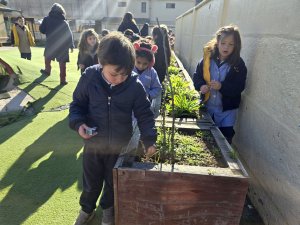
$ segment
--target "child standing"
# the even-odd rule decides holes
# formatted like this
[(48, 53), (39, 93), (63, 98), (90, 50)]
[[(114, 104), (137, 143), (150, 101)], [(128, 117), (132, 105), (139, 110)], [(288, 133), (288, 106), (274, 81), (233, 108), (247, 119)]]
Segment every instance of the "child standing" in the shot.
[(21, 56), (21, 58), (31, 60), (31, 51), (30, 46), (34, 46), (35, 44), (34, 38), (28, 27), (25, 24), (24, 18), (20, 16), (18, 17), (17, 18), (16, 23), (12, 26), (11, 35), (11, 44), (15, 46), (18, 46)]
[(136, 51), (136, 55), (135, 66), (133, 71), (139, 75), (138, 78), (142, 83), (151, 102), (151, 108), (154, 113), (155, 119), (159, 114), (160, 105), (155, 99), (161, 95), (162, 88), (156, 70), (152, 67), (155, 63), (155, 59), (154, 54), (157, 50), (157, 46), (150, 43), (145, 40), (141, 40), (134, 43), (134, 47)]
[[(112, 32), (101, 40), (97, 53), (99, 62), (103, 66), (95, 65), (86, 69), (82, 75), (73, 95), (73, 100), (70, 106), (69, 122), (72, 129), (76, 130), (85, 141), (83, 156), (83, 191), (80, 198), (81, 209), (75, 225), (85, 224), (93, 218), (97, 200), (99, 197), (104, 183), (103, 193), (100, 202), (103, 212), (102, 225), (110, 225), (114, 224), (114, 202), (112, 170), (116, 162), (122, 147), (127, 146), (132, 134), (132, 111), (137, 119), (141, 135), (141, 139), (146, 149), (146, 155), (150, 155), (154, 154), (156, 150), (154, 146), (156, 139), (156, 133), (153, 115), (150, 109), (150, 103), (141, 82), (137, 80), (137, 76), (132, 72), (135, 60), (135, 54), (133, 46), (127, 38), (122, 34), (118, 32)], [(96, 133), (92, 134), (88, 132), (90, 127), (97, 127)]]
[(222, 27), (216, 32), (216, 36), (204, 47), (204, 54), (203, 58), (199, 63), (194, 74), (193, 79), (194, 85), (196, 90), (199, 91), (208, 110), (214, 121), (228, 141), (231, 145), (235, 132), (233, 128), (237, 117), (237, 112), (241, 99), (241, 92), (244, 90), (246, 81), (247, 69), (243, 60), (240, 56), (241, 46), (241, 40), (238, 28), (232, 25)]
[(79, 69), (80, 67), (81, 71), (81, 75), (83, 73), (86, 68), (93, 65), (98, 64), (97, 49), (99, 44), (99, 40), (98, 35), (95, 31), (94, 29), (87, 29), (82, 32), (79, 42), (78, 47), (79, 51), (78, 55), (78, 59), (77, 64)]

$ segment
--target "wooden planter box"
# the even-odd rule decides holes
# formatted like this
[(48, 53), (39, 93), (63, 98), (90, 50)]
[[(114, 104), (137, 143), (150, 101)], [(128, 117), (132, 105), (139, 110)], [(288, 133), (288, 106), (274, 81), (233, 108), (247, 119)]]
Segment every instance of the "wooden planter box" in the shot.
[(113, 171), (114, 181), (115, 205), (115, 221), (116, 225), (195, 225), (238, 225), (240, 221), (248, 186), (248, 175), (238, 159), (234, 160), (230, 156), (231, 147), (226, 140), (217, 127), (210, 123), (206, 122), (195, 122), (182, 120), (176, 122), (176, 128), (193, 129), (209, 129), (221, 150), (224, 159), (228, 166), (227, 168), (219, 168), (192, 166), (175, 165), (173, 172), (170, 165), (158, 165), (151, 163), (142, 163), (130, 162), (131, 158), (123, 155), (119, 159)]

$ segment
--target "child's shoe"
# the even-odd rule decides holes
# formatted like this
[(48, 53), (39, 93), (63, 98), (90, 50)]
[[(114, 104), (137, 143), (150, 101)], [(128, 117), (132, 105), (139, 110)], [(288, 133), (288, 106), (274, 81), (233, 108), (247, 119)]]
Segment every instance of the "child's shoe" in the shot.
[(74, 224), (75, 225), (87, 225), (93, 218), (95, 216), (95, 212), (93, 210), (93, 212), (89, 214), (84, 212), (84, 211), (81, 210), (80, 209), (79, 214)]
[(107, 209), (103, 209), (102, 212), (102, 221), (101, 225), (114, 225), (114, 207), (111, 207)]

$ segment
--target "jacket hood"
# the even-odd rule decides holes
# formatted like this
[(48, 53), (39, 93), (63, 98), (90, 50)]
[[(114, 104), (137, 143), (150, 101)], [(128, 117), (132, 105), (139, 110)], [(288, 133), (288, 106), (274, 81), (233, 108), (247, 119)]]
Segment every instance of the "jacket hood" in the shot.
[(65, 20), (65, 17), (66, 13), (64, 9), (60, 4), (56, 3), (54, 3), (51, 8), (50, 13), (49, 11), (49, 16), (54, 17), (56, 18)]

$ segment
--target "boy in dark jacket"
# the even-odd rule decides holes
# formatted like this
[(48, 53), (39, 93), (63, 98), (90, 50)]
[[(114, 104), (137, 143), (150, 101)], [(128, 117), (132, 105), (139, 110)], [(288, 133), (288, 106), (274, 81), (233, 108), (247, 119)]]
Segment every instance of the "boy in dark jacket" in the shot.
[[(135, 51), (132, 45), (128, 39), (120, 33), (116, 32), (112, 32), (106, 36), (101, 40), (97, 54), (102, 68), (98, 65), (87, 68), (82, 75), (73, 95), (73, 101), (71, 104), (69, 117), (70, 127), (78, 132), (85, 142), (83, 157), (83, 191), (80, 198), (80, 204), (82, 208), (75, 223), (76, 225), (85, 224), (93, 218), (97, 200), (101, 192), (104, 181), (103, 193), (100, 202), (103, 212), (102, 225), (110, 225), (114, 224), (114, 203), (112, 170), (116, 162), (121, 149), (128, 144), (132, 134), (132, 110), (137, 119), (139, 128), (141, 132), (141, 138), (146, 150), (146, 155), (150, 155), (154, 154), (156, 150), (154, 146), (156, 139), (156, 133), (153, 115), (150, 109), (150, 103), (147, 98), (146, 93), (141, 83), (137, 80), (137, 76), (132, 72), (135, 61)], [(96, 133), (89, 133), (90, 128), (96, 128)]]

